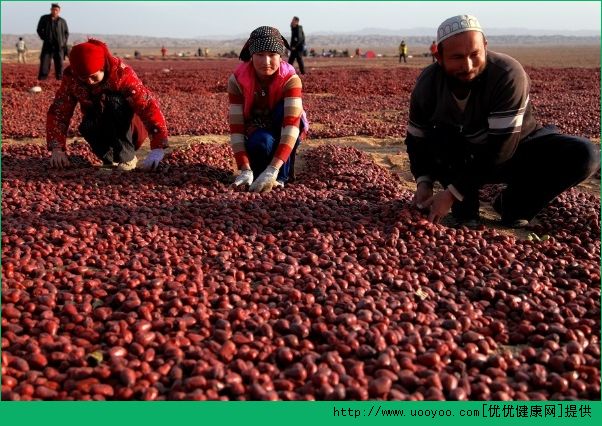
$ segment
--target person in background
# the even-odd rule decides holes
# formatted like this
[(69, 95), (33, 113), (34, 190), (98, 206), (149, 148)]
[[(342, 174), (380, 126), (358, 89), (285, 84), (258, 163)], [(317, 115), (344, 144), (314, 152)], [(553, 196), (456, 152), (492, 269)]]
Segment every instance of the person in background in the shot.
[(165, 46), (162, 46), (161, 50), (161, 54), (163, 58), (165, 58), (167, 54), (167, 48), (166, 50)]
[(114, 166), (123, 171), (133, 170), (137, 164), (136, 151), (149, 135), (152, 149), (143, 162), (142, 168), (148, 170), (157, 167), (164, 155), (164, 150), (168, 144), (168, 135), (165, 120), (156, 99), (140, 80), (133, 69), (111, 54), (105, 44), (99, 40), (91, 39), (86, 42), (75, 45), (71, 50), (69, 57), (70, 66), (66, 67), (64, 77), (47, 114), (47, 146), (51, 154), (50, 163), (51, 167), (60, 169), (69, 166), (70, 162), (66, 152), (66, 136), (75, 108), (79, 103), (83, 118), (78, 130), (89, 144), (94, 154), (107, 166)]
[(40, 18), (37, 27), (37, 34), (43, 42), (40, 58), (40, 66), (38, 76), (38, 80), (45, 80), (49, 76), (51, 61), (54, 61), (55, 73), (56, 80), (61, 80), (63, 72), (63, 61), (67, 51), (67, 45), (69, 32), (66, 20), (60, 17), (61, 7), (56, 3), (51, 4), (50, 14), (44, 15)]
[[(439, 26), (437, 33), (438, 50), (436, 54), (437, 62), (426, 67), (418, 78), (410, 99), (410, 107), (406, 141), (412, 173), (416, 179), (417, 187), (414, 202), (417, 207), (428, 210), (428, 218), (436, 224), (451, 211), (457, 223), (472, 227), (479, 224), (479, 189), (486, 183), (503, 183), (508, 186), (493, 200), (492, 207), (501, 217), (502, 225), (514, 228), (526, 227), (537, 213), (561, 193), (587, 178), (600, 167), (600, 151), (586, 138), (561, 134), (555, 126), (543, 127), (537, 123), (529, 95), (531, 82), (521, 64), (510, 56), (488, 50), (486, 37), (476, 17), (469, 15), (458, 15), (448, 19)], [(445, 189), (434, 194), (432, 184), (438, 180)]]
[(17, 63), (21, 63), (25, 64), (26, 62), (26, 58), (27, 48), (26, 43), (21, 36), (19, 39), (17, 43), (16, 42), (17, 58)]
[(432, 58), (432, 62), (434, 63), (436, 59), (437, 49), (437, 45), (435, 41), (434, 40), (430, 46), (430, 53)]
[(289, 59), (289, 64), (293, 65), (296, 59), (298, 63), (300, 74), (305, 74), (304, 62), (303, 58), (303, 54), (305, 47), (305, 37), (304, 33), (303, 28), (299, 23), (299, 19), (296, 15), (291, 22), (291, 38), (290, 49), (291, 53)]
[(399, 46), (399, 63), (401, 63), (403, 57), (404, 64), (405, 63), (407, 63), (407, 60), (408, 48), (405, 42), (405, 40), (402, 40)]
[(281, 59), (289, 45), (276, 28), (263, 26), (254, 30), (240, 52), (239, 57), (243, 62), (238, 65), (228, 81), (230, 138), (237, 166), (240, 171), (234, 182), (235, 186), (248, 186), (251, 192), (266, 192), (277, 186), (284, 186), (294, 175), (294, 161), (297, 148), (301, 140), (301, 135), (307, 132), (308, 126), (302, 103), (302, 83), (293, 66)]

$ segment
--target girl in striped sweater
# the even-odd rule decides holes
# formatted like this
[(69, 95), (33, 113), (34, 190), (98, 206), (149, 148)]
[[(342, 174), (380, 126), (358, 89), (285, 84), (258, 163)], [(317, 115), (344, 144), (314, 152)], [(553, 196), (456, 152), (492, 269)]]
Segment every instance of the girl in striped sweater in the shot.
[(228, 80), (229, 110), (229, 120), (232, 146), (238, 168), (241, 172), (234, 181), (235, 186), (248, 185), (251, 192), (266, 192), (277, 186), (283, 186), (293, 175), (294, 158), (301, 139), (301, 133), (306, 134), (308, 127), (301, 100), (302, 84), (293, 67), (281, 59), (289, 45), (276, 28), (263, 26), (254, 30), (240, 53), (241, 63)]

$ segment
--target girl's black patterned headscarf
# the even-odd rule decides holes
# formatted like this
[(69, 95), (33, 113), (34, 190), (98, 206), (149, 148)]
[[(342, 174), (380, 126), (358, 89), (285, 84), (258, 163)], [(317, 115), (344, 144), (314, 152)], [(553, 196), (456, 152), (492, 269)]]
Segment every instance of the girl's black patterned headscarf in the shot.
[(267, 26), (261, 26), (254, 30), (240, 52), (239, 58), (244, 61), (250, 60), (253, 54), (264, 51), (277, 53), (282, 56), (286, 53), (286, 49), (290, 50), (290, 46), (286, 40), (276, 28)]

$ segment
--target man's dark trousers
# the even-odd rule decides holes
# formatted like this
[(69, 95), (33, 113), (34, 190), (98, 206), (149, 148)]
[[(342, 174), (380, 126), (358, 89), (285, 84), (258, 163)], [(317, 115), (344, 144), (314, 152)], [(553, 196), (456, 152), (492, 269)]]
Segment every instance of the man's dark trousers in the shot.
[[(508, 186), (501, 193), (501, 213), (503, 222), (511, 222), (518, 219), (530, 220), (557, 196), (591, 176), (600, 166), (600, 153), (598, 148), (586, 138), (561, 134), (555, 126), (548, 126), (535, 131), (519, 144), (513, 156), (499, 167), (485, 170), (479, 183), (462, 189), (463, 200), (454, 202), (452, 213), (457, 219), (471, 219), (478, 218), (479, 200), (479, 189), (484, 183), (503, 183)], [(477, 154), (471, 157), (471, 148), (469, 143), (456, 139), (447, 146), (458, 151), (455, 156), (449, 152), (432, 156), (438, 164), (435, 178), (445, 186), (450, 185), (461, 172), (469, 166), (470, 161), (478, 162), (481, 155)], [(443, 142), (439, 139), (438, 147)]]
[(62, 79), (63, 68), (64, 52), (62, 48), (56, 47), (49, 47), (51, 48), (43, 47), (40, 57), (40, 67), (39, 71), (38, 80), (44, 80), (48, 77), (50, 70), (51, 61), (54, 61), (55, 73), (57, 81)]

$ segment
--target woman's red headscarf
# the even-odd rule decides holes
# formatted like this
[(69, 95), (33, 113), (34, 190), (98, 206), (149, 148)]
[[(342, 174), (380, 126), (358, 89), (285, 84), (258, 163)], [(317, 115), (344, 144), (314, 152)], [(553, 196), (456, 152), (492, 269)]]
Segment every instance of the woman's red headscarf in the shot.
[(87, 77), (101, 70), (105, 70), (105, 65), (111, 56), (106, 44), (99, 40), (94, 39), (90, 39), (86, 42), (73, 46), (69, 54), (69, 61), (72, 69), (76, 76), (83, 78)]

